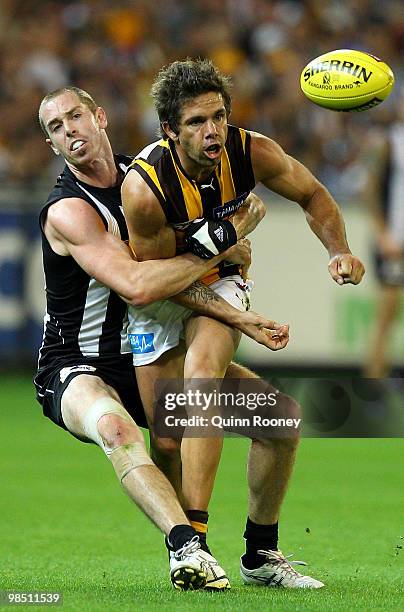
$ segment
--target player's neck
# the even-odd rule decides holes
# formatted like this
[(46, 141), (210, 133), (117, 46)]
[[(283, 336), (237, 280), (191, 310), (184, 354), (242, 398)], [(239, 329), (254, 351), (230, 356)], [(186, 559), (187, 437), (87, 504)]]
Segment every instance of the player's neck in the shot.
[(211, 177), (215, 170), (216, 166), (213, 167), (200, 169), (196, 171), (191, 174), (193, 180), (197, 183), (203, 183)]
[(112, 150), (108, 142), (108, 144), (98, 156), (81, 166), (77, 165), (73, 165), (67, 162), (68, 166), (74, 175), (81, 181), (95, 187), (106, 188), (115, 186), (118, 181), (118, 174)]
[(176, 154), (177, 159), (177, 163), (179, 162), (181, 168), (185, 173), (188, 178), (195, 182), (199, 183), (203, 182), (211, 176), (217, 166), (218, 165), (214, 165), (207, 167), (202, 166), (193, 160), (179, 147), (174, 147)]

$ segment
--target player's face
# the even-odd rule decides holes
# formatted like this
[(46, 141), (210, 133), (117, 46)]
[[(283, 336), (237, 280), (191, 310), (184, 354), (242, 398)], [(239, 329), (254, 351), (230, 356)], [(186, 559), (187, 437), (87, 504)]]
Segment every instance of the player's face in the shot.
[(219, 164), (221, 156), (227, 137), (227, 116), (222, 95), (217, 92), (210, 92), (197, 97), (183, 105), (180, 117), (178, 134), (174, 138), (181, 161), (186, 169), (193, 173), (205, 169), (212, 169)]
[(102, 148), (103, 136), (103, 130), (107, 125), (104, 110), (98, 107), (95, 114), (84, 104), (80, 100), (77, 95), (72, 92), (66, 92), (44, 104), (41, 110), (41, 116), (49, 135), (47, 141), (55, 152), (61, 154), (65, 160), (75, 166), (83, 165), (96, 159)]

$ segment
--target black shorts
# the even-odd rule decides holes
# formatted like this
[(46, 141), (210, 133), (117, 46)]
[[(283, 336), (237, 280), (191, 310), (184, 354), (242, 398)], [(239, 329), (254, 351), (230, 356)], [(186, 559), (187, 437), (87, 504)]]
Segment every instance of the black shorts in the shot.
[[(61, 414), (61, 402), (63, 394), (69, 384), (76, 376), (84, 374), (99, 377), (117, 392), (125, 408), (140, 427), (148, 427), (136, 380), (131, 354), (128, 354), (128, 358), (118, 364), (110, 365), (86, 359), (82, 364), (78, 358), (74, 363), (66, 364), (50, 372), (42, 373), (34, 379), (37, 387), (37, 398), (43, 408), (43, 413), (57, 425), (67, 430)], [(41, 385), (39, 388), (37, 380), (41, 379)]]
[(385, 258), (377, 251), (375, 251), (374, 258), (376, 276), (381, 284), (386, 285), (400, 287), (404, 287), (404, 256), (398, 259), (389, 259)]

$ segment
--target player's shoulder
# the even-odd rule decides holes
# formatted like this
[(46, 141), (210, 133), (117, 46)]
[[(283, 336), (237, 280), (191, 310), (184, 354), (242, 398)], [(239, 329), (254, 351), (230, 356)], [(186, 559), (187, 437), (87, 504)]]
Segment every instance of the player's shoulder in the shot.
[(95, 215), (96, 214), (94, 209), (88, 206), (87, 202), (81, 197), (73, 197), (69, 196), (67, 197), (63, 197), (54, 202), (53, 205), (48, 207), (47, 216), (48, 221), (55, 223), (60, 223), (61, 220), (65, 221), (67, 220), (77, 222), (82, 218)]
[(269, 156), (273, 162), (278, 161), (282, 163), (285, 157), (285, 153), (280, 145), (276, 141), (265, 135), (254, 131), (250, 131), (249, 133), (251, 141), (251, 149), (252, 155), (255, 155), (255, 157), (263, 155), (268, 158)]
[(133, 155), (131, 156), (123, 154), (114, 154), (114, 157), (117, 168), (121, 171), (123, 175), (125, 175), (134, 159)]
[(77, 179), (66, 164), (61, 173), (57, 177), (55, 185), (49, 194), (41, 211), (41, 215), (46, 212), (48, 215), (48, 209), (52, 208), (57, 203), (63, 200), (72, 199), (79, 199), (91, 202), (91, 195), (89, 192), (90, 186), (88, 186)]
[(58, 176), (55, 184), (50, 192), (46, 201), (45, 206), (60, 199), (67, 197), (74, 197), (79, 194), (79, 189), (76, 182), (75, 178), (72, 173), (66, 164), (64, 168)]
[(228, 137), (233, 137), (239, 135), (247, 134), (248, 132), (249, 131), (239, 126), (235, 126), (235, 125), (229, 123), (227, 127), (228, 129)]
[(235, 143), (240, 143), (245, 149), (245, 144), (246, 140), (250, 138), (250, 133), (245, 129), (241, 127), (230, 124), (228, 124), (227, 145)]
[(276, 141), (267, 136), (257, 132), (250, 131), (250, 147), (251, 161), (256, 182), (260, 182), (261, 180), (282, 175), (289, 171), (291, 167), (292, 159), (282, 148)]
[(95, 230), (102, 227), (102, 220), (95, 210), (90, 206), (88, 206), (87, 202), (81, 198), (73, 197), (69, 197), (60, 199), (47, 209), (46, 220), (44, 224), (46, 235), (64, 236), (73, 242), (79, 237), (94, 234)]
[[(150, 208), (155, 210), (156, 204), (164, 205), (165, 198), (164, 191), (162, 185), (166, 176), (175, 173), (175, 169), (170, 147), (169, 140), (161, 139), (148, 145), (137, 154), (129, 167), (128, 172), (123, 183), (122, 191), (125, 201), (125, 193), (131, 192), (132, 196), (137, 199), (137, 208), (144, 207), (147, 212)], [(129, 172), (134, 169), (137, 172)]]
[(259, 157), (260, 155), (271, 156), (273, 160), (280, 159), (284, 156), (284, 152), (281, 146), (276, 142), (264, 134), (232, 125), (229, 124), (228, 129), (228, 133), (226, 147), (229, 148), (236, 143), (241, 143), (245, 152), (251, 154), (252, 157)]
[(79, 199), (88, 203), (92, 206), (103, 205), (109, 206), (118, 203), (120, 206), (120, 184), (128, 169), (133, 160), (133, 156), (121, 154), (114, 154), (115, 163), (121, 179), (118, 184), (110, 187), (96, 187), (76, 177), (67, 165), (59, 175), (53, 188), (49, 194), (42, 209), (41, 213), (45, 211), (52, 205), (62, 200), (69, 199)]
[(170, 154), (169, 141), (164, 139), (159, 139), (143, 148), (134, 158), (129, 168), (134, 168), (137, 166), (143, 167), (156, 166), (161, 159)]
[(80, 183), (70, 170), (66, 165), (63, 170), (59, 175), (53, 188), (49, 194), (39, 214), (40, 224), (44, 225), (46, 220), (47, 224), (58, 225), (68, 217), (74, 219), (79, 215), (87, 214), (91, 216), (94, 212), (91, 206), (87, 206), (91, 201), (91, 194), (86, 192), (85, 188), (81, 187)]

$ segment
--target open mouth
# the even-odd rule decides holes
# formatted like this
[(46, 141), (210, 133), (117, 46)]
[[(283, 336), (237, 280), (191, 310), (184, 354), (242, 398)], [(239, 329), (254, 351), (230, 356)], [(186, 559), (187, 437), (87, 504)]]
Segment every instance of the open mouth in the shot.
[(71, 144), (70, 149), (73, 152), (77, 151), (79, 149), (84, 145), (85, 145), (85, 141), (81, 140), (76, 140)]
[(213, 144), (208, 147), (204, 150), (206, 154), (209, 158), (214, 159), (221, 155), (221, 146), (218, 144)]

